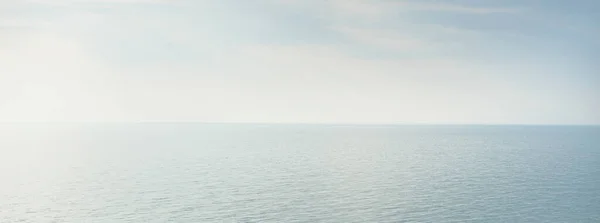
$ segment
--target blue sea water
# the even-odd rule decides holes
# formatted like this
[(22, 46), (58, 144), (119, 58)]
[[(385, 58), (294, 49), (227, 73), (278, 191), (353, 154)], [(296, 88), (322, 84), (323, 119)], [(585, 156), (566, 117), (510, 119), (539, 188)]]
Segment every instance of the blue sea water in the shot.
[(0, 124), (0, 222), (318, 222), (600, 222), (600, 127), (582, 126), (396, 126), (212, 124), (157, 123), (149, 124)]

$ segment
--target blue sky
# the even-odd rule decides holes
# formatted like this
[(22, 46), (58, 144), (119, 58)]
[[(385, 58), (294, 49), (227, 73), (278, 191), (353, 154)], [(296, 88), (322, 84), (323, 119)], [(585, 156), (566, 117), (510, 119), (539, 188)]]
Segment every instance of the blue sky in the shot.
[(0, 3), (0, 121), (164, 121), (362, 123), (600, 124), (600, 20), (600, 2), (591, 0), (560, 1), (556, 0), (501, 0), (491, 1), (457, 0), (438, 1), (416, 0), (259, 0), (252, 1), (211, 0), (5, 0)]

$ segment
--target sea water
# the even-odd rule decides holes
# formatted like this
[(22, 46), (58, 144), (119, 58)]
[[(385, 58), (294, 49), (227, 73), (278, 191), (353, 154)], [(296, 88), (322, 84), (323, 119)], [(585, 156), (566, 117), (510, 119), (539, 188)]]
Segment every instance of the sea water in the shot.
[(600, 127), (586, 126), (447, 126), (305, 125), (219, 124), (165, 123), (56, 124), (0, 124), (0, 222), (333, 222), (600, 222)]

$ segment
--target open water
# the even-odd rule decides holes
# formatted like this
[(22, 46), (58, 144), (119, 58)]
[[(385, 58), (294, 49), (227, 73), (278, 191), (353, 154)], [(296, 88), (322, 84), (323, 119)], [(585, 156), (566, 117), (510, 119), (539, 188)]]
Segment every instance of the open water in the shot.
[(600, 222), (600, 126), (405, 126), (202, 124), (171, 123), (123, 124), (0, 124), (0, 222), (238, 222)]

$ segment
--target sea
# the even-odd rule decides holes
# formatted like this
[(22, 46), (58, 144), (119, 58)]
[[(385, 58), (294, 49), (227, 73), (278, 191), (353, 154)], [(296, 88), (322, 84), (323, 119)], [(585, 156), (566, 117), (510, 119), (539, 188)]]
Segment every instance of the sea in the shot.
[(0, 223), (31, 222), (94, 222), (103, 223), (126, 222), (401, 222), (600, 222), (600, 126), (385, 125), (234, 124), (163, 123), (14, 123), (0, 125)]

